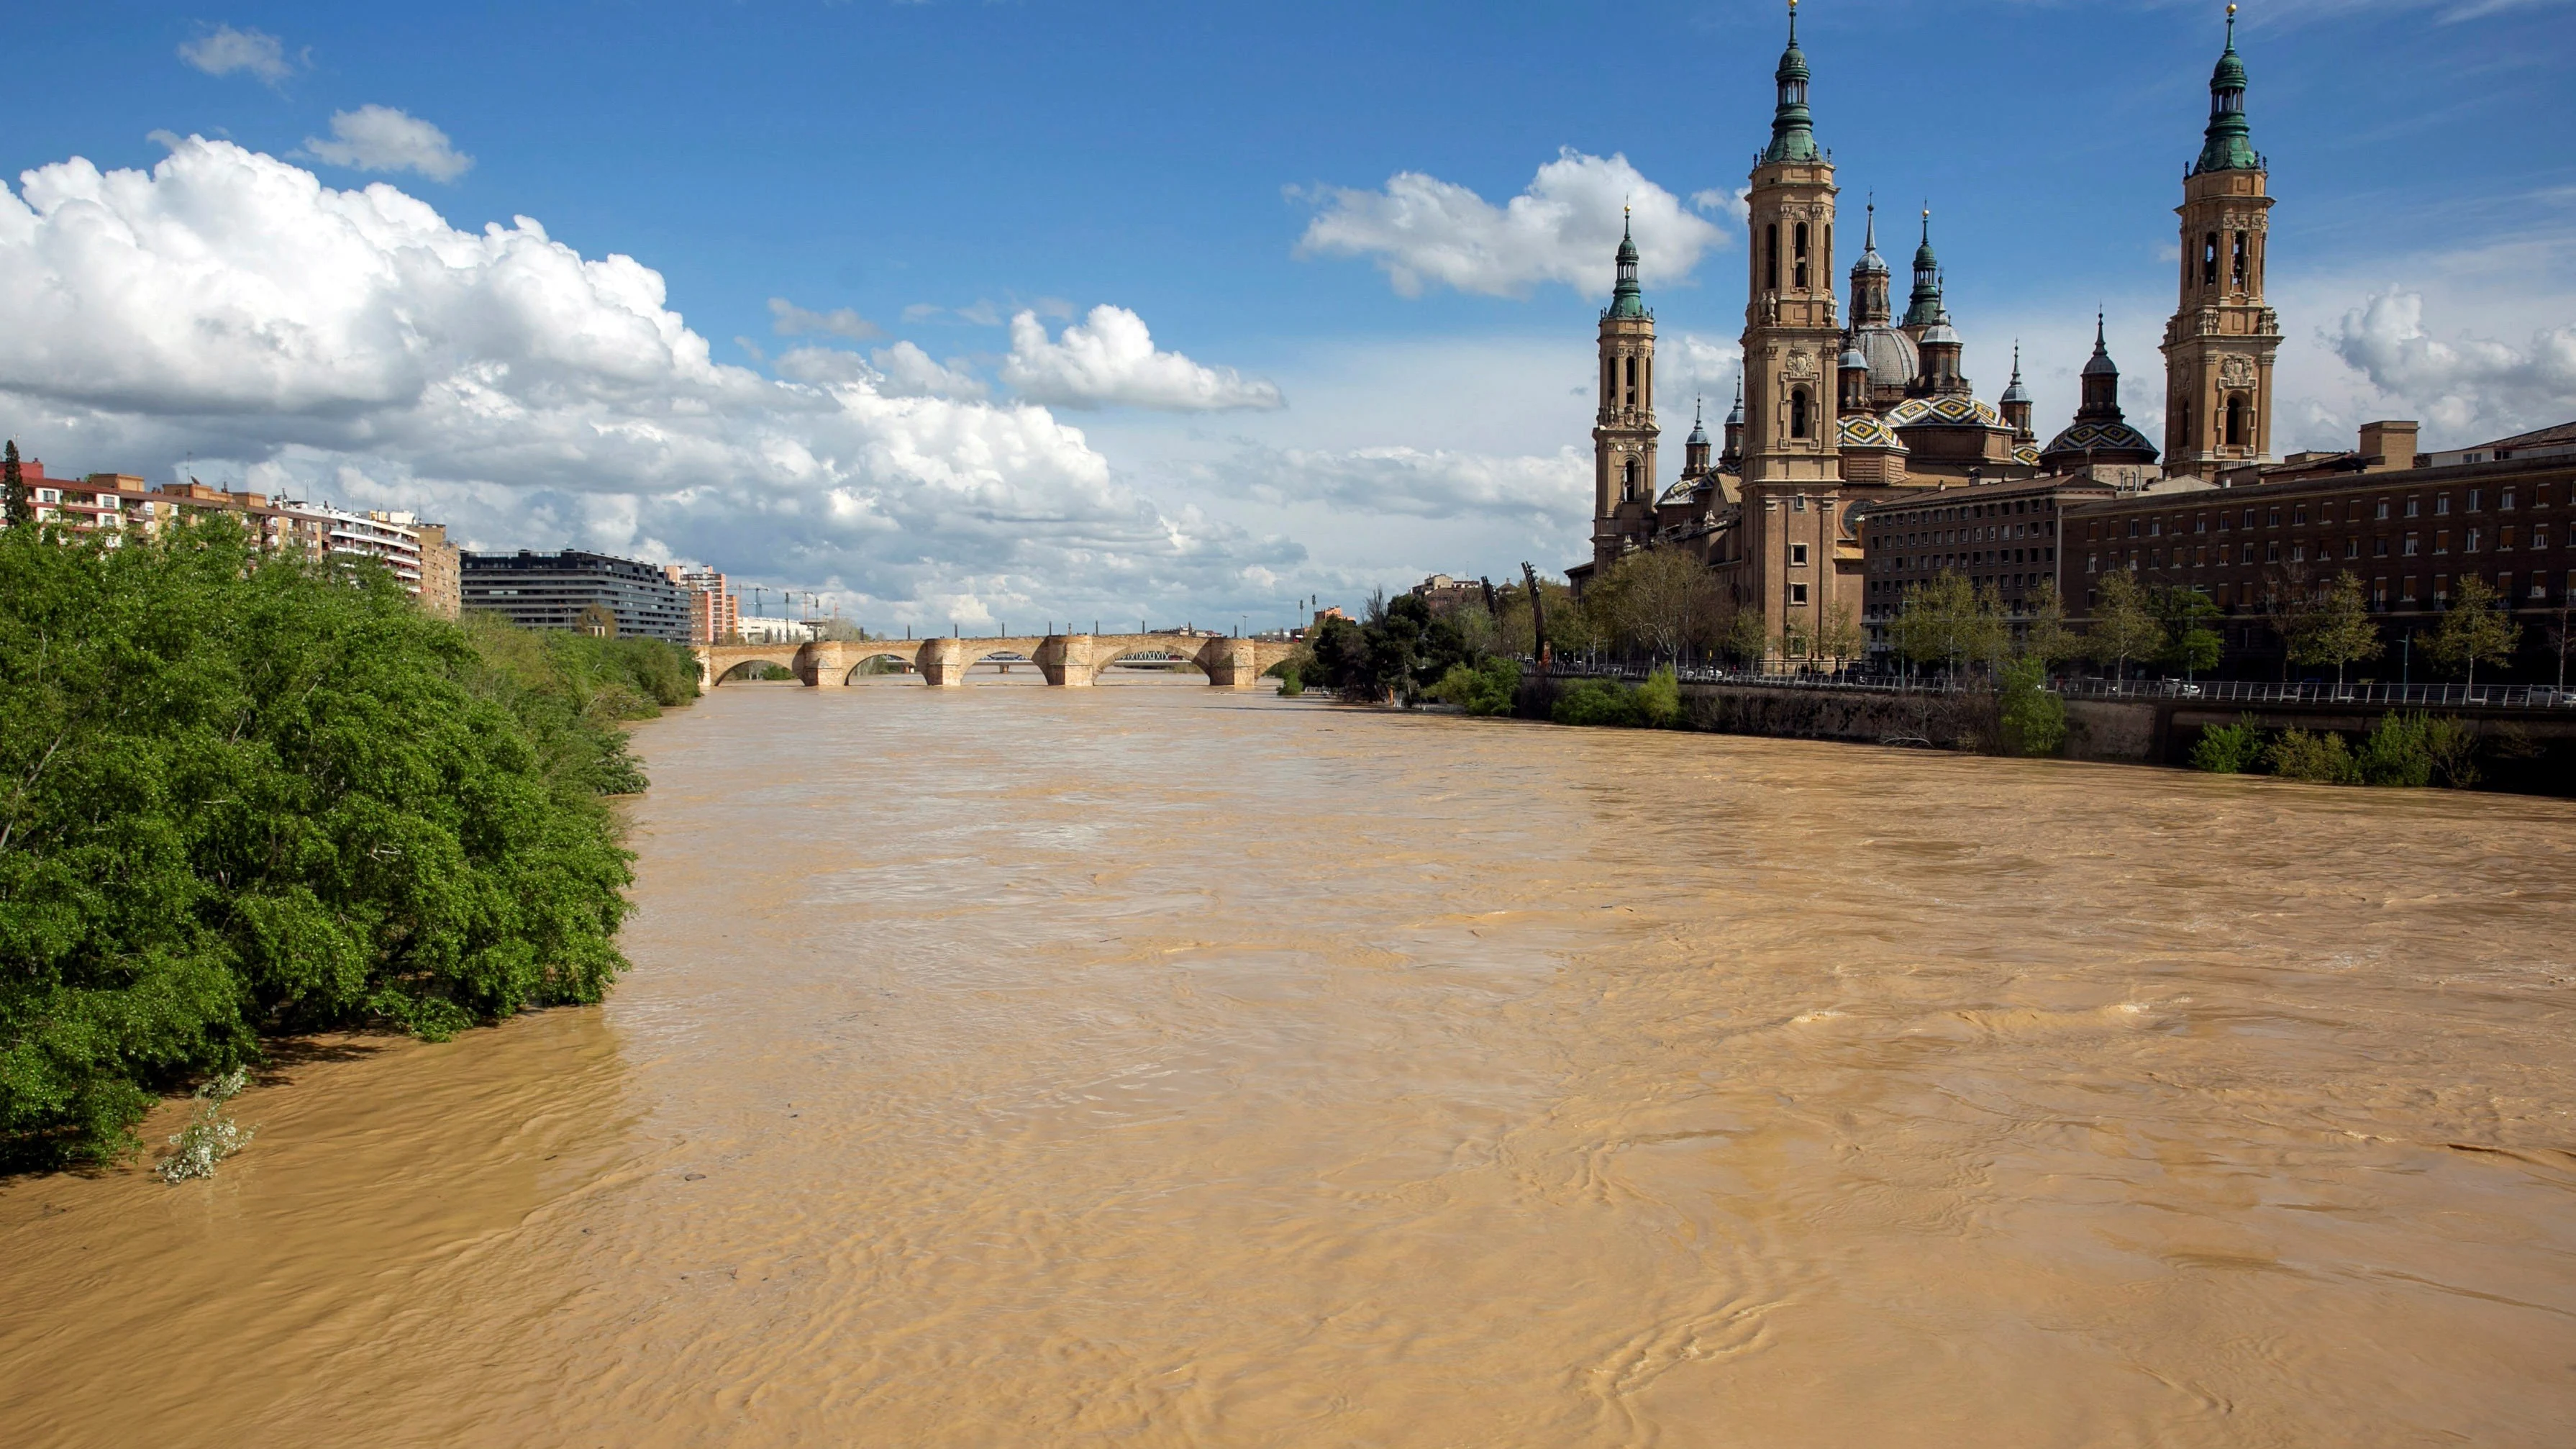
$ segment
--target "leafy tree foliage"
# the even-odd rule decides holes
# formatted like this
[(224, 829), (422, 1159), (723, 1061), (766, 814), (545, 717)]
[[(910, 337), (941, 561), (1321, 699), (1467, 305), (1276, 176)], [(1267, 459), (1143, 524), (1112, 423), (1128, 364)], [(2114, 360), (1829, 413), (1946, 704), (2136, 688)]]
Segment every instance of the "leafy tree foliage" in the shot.
[(674, 692), (646, 641), (583, 641), (572, 655), (481, 621), (463, 627), (425, 616), (382, 570), (327, 571), (257, 555), (228, 520), (113, 549), (65, 543), (23, 528), (0, 533), (0, 859), (0, 1149), (21, 1163), (110, 1156), (133, 1145), (132, 1128), (159, 1089), (257, 1057), (263, 1034), (375, 1023), (435, 1037), (533, 1005), (596, 1000), (624, 964), (614, 945), (630, 863), (598, 794), (642, 784), (613, 720)]
[(2155, 657), (2166, 645), (2165, 630), (2149, 607), (2147, 597), (2129, 571), (2117, 568), (2103, 576), (2086, 639), (2094, 661), (2113, 666), (2116, 677), (2124, 677), (2130, 660)]
[(2158, 662), (2181, 671), (2188, 677), (2214, 667), (2221, 657), (2223, 640), (2214, 625), (2223, 616), (2217, 605), (2198, 589), (2170, 585), (2145, 591), (2145, 602), (2158, 623), (2163, 642), (2153, 656)]
[(10, 439), (0, 451), (0, 520), (12, 528), (31, 526), (34, 521), (32, 492), (24, 480), (22, 461), (14, 439)]
[(1521, 680), (1520, 666), (1514, 659), (1490, 656), (1478, 664), (1454, 663), (1428, 694), (1444, 702), (1457, 705), (1470, 715), (1495, 716), (1512, 714)]
[(1992, 663), (2004, 653), (2009, 637), (2002, 615), (2000, 597), (1992, 588), (1978, 589), (1963, 575), (1945, 569), (1929, 583), (1908, 588), (1890, 636), (1898, 652), (1915, 663), (1941, 663), (1955, 675), (1967, 663)]
[(1434, 615), (1422, 598), (1409, 593), (1374, 602), (1364, 623), (1332, 618), (1307, 641), (1313, 665), (1311, 674), (1301, 669), (1302, 682), (1320, 685), (1348, 698), (1374, 702), (1419, 700), (1457, 664), (1476, 664), (1478, 658), (1454, 620)]
[(2052, 580), (2044, 579), (2027, 597), (2025, 609), (2029, 616), (2022, 645), (2025, 656), (2039, 660), (2045, 666), (2053, 666), (2079, 656), (2083, 647), (2081, 638), (2067, 627), (2063, 603)]
[(2500, 666), (2508, 662), (2520, 640), (2521, 631), (2500, 608), (2495, 590), (2476, 574), (2463, 574), (2437, 629), (2425, 647), (2428, 655), (2439, 668), (2464, 671), (2468, 685), (2474, 686), (2475, 669), (2483, 662)]
[(2003, 666), (2000, 705), (2001, 734), (2007, 752), (2035, 756), (2053, 755), (2063, 745), (2067, 732), (2067, 719), (2063, 699), (2045, 687), (2045, 663), (2035, 656), (2025, 655)]
[(2369, 614), (2360, 578), (2348, 570), (2340, 572), (2313, 609), (2303, 614), (2289, 648), (2294, 663), (2334, 666), (2339, 687), (2349, 665), (2377, 659), (2386, 649), (2377, 624)]

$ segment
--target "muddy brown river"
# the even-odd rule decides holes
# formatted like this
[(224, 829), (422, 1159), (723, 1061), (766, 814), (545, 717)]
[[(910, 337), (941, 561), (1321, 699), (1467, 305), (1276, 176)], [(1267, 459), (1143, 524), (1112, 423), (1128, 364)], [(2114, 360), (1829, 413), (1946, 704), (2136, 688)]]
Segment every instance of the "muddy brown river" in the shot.
[(730, 687), (638, 731), (655, 786), (635, 807), (634, 969), (603, 1008), (550, 1011), (438, 1045), (355, 1039), (287, 1057), (237, 1104), (260, 1136), (213, 1181), (165, 1187), (144, 1168), (0, 1183), (0, 1442), (8, 1445), (1791, 1446), (2568, 1445), (2576, 1433), (2576, 806), (2539, 799), (2323, 788), (2141, 769), (1371, 713), (1166, 680), (1060, 692), (1014, 677), (967, 689)]

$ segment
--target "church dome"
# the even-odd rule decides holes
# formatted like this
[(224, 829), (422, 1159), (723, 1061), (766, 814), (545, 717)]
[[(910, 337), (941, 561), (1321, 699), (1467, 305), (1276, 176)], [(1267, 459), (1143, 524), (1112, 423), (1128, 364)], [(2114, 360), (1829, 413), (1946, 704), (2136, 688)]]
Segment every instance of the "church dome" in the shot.
[(2004, 427), (2001, 416), (1993, 406), (1972, 396), (1947, 394), (1928, 397), (1908, 398), (1884, 415), (1888, 426), (1899, 429), (1915, 426), (1973, 426)]
[(2079, 420), (2053, 438), (2039, 454), (2044, 460), (2079, 463), (2089, 456), (2098, 462), (2154, 462), (2158, 450), (2136, 429), (2121, 421), (2089, 421)]
[(1919, 354), (1913, 340), (1901, 331), (1886, 327), (1869, 327), (1855, 330), (1849, 348), (1860, 353), (1868, 365), (1872, 387), (1901, 389), (1911, 384), (1919, 372)]
[(2035, 444), (2029, 443), (2016, 444), (2013, 450), (2013, 459), (2016, 464), (2038, 468), (2041, 462), (2041, 452)]

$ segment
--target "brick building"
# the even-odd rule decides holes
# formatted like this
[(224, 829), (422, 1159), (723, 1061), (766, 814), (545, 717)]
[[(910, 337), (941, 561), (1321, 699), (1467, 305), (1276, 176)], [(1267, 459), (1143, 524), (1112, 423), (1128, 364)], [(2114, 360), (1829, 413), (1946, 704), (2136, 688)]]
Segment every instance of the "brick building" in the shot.
[(2119, 488), (2087, 473), (1916, 493), (1863, 504), (1856, 521), (1863, 557), (1863, 622), (1872, 652), (1885, 648), (1887, 627), (1901, 609), (1906, 592), (1951, 571), (1997, 591), (2009, 614), (2021, 613), (2041, 584), (2057, 580), (2064, 517), (2071, 507), (2113, 500)]
[(2392, 641), (2434, 626), (2460, 578), (2474, 573), (2489, 584), (2527, 627), (2569, 605), (2576, 585), (2576, 449), (2533, 448), (2527, 453), (2498, 443), (2437, 456), (2483, 456), (2487, 461), (2440, 463), (2416, 452), (2413, 422), (2366, 423), (2354, 452), (2297, 454), (2280, 464), (2230, 470), (2221, 487), (2144, 493), (2070, 507), (2061, 515), (2057, 565), (2060, 593), (2078, 620), (2098, 601), (2102, 575), (2129, 569), (2143, 585), (2195, 588), (2219, 606), (2230, 663), (2277, 665), (2281, 647), (2267, 612), (2280, 601), (2313, 594), (2346, 570), (2355, 575)]

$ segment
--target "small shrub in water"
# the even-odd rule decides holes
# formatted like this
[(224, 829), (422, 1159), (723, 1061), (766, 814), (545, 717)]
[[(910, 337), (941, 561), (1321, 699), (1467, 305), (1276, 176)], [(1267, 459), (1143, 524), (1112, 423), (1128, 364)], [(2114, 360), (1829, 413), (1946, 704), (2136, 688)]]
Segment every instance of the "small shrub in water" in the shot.
[(2241, 720), (2235, 724), (2211, 727), (2205, 730), (2193, 749), (2191, 760), (2195, 768), (2212, 773), (2243, 773), (2251, 771), (2262, 760), (2264, 753), (2262, 732), (2249, 721)]
[(1297, 697), (1303, 694), (1304, 686), (1301, 670), (1292, 663), (1280, 667), (1276, 672), (1280, 682), (1277, 691), (1281, 697)]
[(1681, 716), (1681, 701), (1676, 673), (1668, 666), (1654, 670), (1634, 692), (1635, 704), (1643, 722), (1654, 727), (1671, 727)]
[(2067, 733), (2065, 707), (2059, 696), (2044, 687), (2044, 662), (2035, 658), (2024, 658), (2004, 668), (2001, 714), (2002, 739), (2008, 752), (2032, 756), (2052, 755), (2060, 748)]
[(2272, 772), (2284, 778), (2318, 783), (2361, 784), (2361, 769), (2341, 735), (2330, 730), (2312, 734), (2295, 728), (2284, 731), (2267, 753)]
[(155, 1169), (163, 1180), (173, 1184), (196, 1178), (211, 1178), (216, 1164), (250, 1142), (257, 1129), (233, 1122), (223, 1107), (246, 1085), (246, 1069), (237, 1068), (217, 1076), (196, 1090), (191, 1120), (169, 1140), (174, 1149)]
[(2433, 781), (2448, 788), (2465, 789), (2475, 786), (2480, 777), (2475, 761), (2479, 739), (2468, 725), (2454, 717), (2424, 718), (2422, 725), (2424, 747), (2431, 761)]
[(1519, 665), (1510, 659), (1495, 657), (1476, 665), (1454, 664), (1429, 692), (1430, 697), (1459, 706), (1469, 715), (1492, 716), (1511, 714), (1520, 680)]
[(1570, 685), (1558, 696), (1551, 710), (1553, 722), (1566, 725), (1633, 726), (1643, 722), (1643, 714), (1636, 699), (1636, 691), (1613, 681), (1584, 680)]
[(2388, 714), (2362, 743), (2355, 757), (2363, 782), (2372, 786), (2423, 787), (2430, 783), (2434, 765), (2425, 740), (2425, 715), (2404, 716), (2393, 712)]

